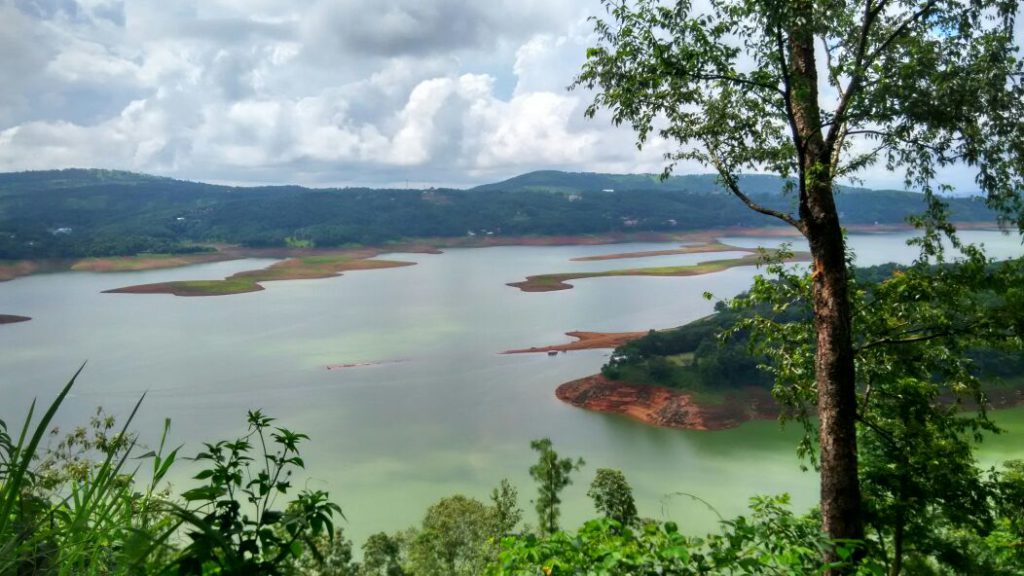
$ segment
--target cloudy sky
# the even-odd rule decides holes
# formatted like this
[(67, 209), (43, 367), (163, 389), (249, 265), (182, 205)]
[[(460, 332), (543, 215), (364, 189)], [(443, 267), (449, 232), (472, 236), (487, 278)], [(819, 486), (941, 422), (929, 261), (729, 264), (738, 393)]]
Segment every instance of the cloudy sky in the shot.
[[(587, 94), (565, 91), (593, 39), (587, 17), (601, 10), (596, 0), (53, 0), (0, 0), (0, 171), (70, 167), (104, 167), (224, 183), (297, 183), (309, 185), (467, 186), (542, 168), (612, 172), (660, 172), (668, 145), (659, 141), (637, 152), (631, 132), (583, 117)], [(899, 180), (877, 170), (866, 176), (868, 185), (893, 185)], [(706, 171), (684, 166), (680, 171)]]

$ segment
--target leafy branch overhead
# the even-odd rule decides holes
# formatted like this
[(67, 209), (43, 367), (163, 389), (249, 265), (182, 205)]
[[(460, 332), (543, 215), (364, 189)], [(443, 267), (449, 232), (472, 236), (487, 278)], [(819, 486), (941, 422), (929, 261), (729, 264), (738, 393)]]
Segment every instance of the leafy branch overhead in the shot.
[[(715, 2), (710, 12), (697, 12), (687, 0), (668, 5), (650, 0), (624, 2), (605, 1), (609, 19), (594, 19), (598, 39), (573, 86), (597, 90), (588, 115), (607, 107), (615, 123), (632, 125), (641, 147), (655, 134), (681, 146), (668, 156), (667, 175), (678, 160), (694, 160), (717, 170), (724, 185), (750, 207), (804, 230), (804, 216), (762, 206), (739, 189), (736, 176), (742, 172), (765, 172), (797, 177), (794, 187), (804, 199), (807, 183), (816, 178), (851, 178), (871, 165), (903, 170), (907, 186), (935, 192), (937, 170), (960, 162), (978, 171), (977, 183), (992, 205), (1008, 214), (1020, 214), (1024, 169), (1021, 144), (1024, 140), (1024, 70), (1012, 37), (1017, 2), (987, 2), (870, 0), (866, 2)], [(821, 78), (800, 59), (808, 50), (823, 61)], [(810, 97), (823, 104), (817, 113), (803, 110)]]

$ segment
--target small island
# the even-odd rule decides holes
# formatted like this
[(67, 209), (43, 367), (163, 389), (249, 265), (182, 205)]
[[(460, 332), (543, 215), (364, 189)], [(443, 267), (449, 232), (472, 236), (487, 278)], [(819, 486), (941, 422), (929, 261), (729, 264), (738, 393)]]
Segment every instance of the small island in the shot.
[(616, 253), (574, 258), (570, 261), (582, 262), (593, 261), (601, 261), (617, 259), (626, 259), (699, 253), (730, 252), (757, 252), (752, 249), (728, 245), (715, 240), (705, 243), (700, 243), (689, 245), (684, 245), (676, 249)]
[[(524, 292), (546, 292), (572, 289), (573, 285), (568, 281), (589, 278), (620, 276), (677, 277), (703, 275), (722, 271), (736, 266), (751, 266), (760, 263), (763, 259), (762, 254), (752, 253), (742, 257), (729, 259), (713, 260), (690, 265), (622, 269), (606, 271), (557, 273), (528, 276), (524, 281), (510, 283), (506, 285), (518, 288)], [(809, 260), (809, 253), (797, 253), (786, 260), (790, 262)]]
[(369, 259), (380, 253), (374, 250), (328, 252), (294, 257), (275, 263), (264, 269), (240, 272), (221, 280), (197, 280), (175, 281), (131, 286), (104, 291), (108, 293), (152, 294), (169, 294), (186, 297), (215, 296), (238, 294), (263, 290), (262, 282), (299, 279), (314, 279), (334, 277), (348, 271), (390, 268), (413, 265), (409, 262)]

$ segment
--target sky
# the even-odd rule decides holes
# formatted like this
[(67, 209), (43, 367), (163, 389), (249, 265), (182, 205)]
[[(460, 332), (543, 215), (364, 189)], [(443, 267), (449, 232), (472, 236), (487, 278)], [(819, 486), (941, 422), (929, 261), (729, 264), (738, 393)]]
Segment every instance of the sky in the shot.
[[(604, 114), (591, 121), (583, 113), (591, 98), (586, 92), (566, 90), (594, 39), (587, 17), (603, 11), (598, 0), (27, 0), (0, 0), (0, 171), (79, 167), (121, 169), (193, 180), (234, 184), (300, 184), (312, 186), (470, 186), (540, 169), (621, 173), (660, 172), (672, 144), (656, 139), (638, 151), (631, 130), (613, 126)], [(863, 174), (866, 186), (897, 187), (902, 179), (879, 167)], [(971, 175), (955, 171), (947, 175), (955, 184), (970, 186)], [(697, 165), (680, 165), (676, 173), (709, 172)]]

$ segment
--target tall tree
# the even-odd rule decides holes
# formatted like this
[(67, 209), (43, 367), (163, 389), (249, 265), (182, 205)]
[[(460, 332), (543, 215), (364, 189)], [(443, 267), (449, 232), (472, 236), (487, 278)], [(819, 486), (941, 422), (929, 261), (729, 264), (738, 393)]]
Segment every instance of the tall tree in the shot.
[(531, 441), (531, 448), (538, 452), (538, 462), (529, 469), (530, 476), (538, 482), (538, 496), (535, 502), (535, 508), (538, 514), (540, 532), (545, 535), (550, 535), (558, 531), (558, 519), (560, 515), (561, 491), (572, 483), (571, 473), (580, 469), (585, 464), (581, 458), (574, 461), (570, 458), (561, 458), (553, 449), (549, 438)]
[[(836, 178), (854, 178), (859, 171), (880, 164), (903, 173), (907, 186), (922, 190), (931, 208), (921, 222), (926, 227), (926, 250), (938, 251), (940, 233), (952, 234), (938, 192), (946, 188), (937, 178), (942, 167), (966, 166), (978, 173), (975, 182), (992, 206), (1020, 221), (1024, 183), (1024, 70), (1013, 35), (1017, 0), (712, 0), (708, 11), (697, 11), (688, 0), (603, 0), (609, 18), (595, 20), (598, 39), (574, 85), (596, 90), (588, 115), (609, 108), (613, 122), (631, 124), (642, 147), (653, 133), (680, 146), (667, 156), (669, 173), (677, 161), (695, 161), (715, 169), (725, 187), (751, 209), (791, 225), (807, 239), (813, 259), (812, 306), (815, 318), (815, 365), (821, 483), (820, 503), (823, 529), (832, 539), (863, 539), (864, 533), (856, 438), (857, 397), (845, 242), (834, 196)], [(787, 193), (795, 200), (795, 212), (764, 207), (740, 187), (739, 173), (769, 171), (794, 180)]]
[(625, 527), (633, 525), (639, 519), (631, 487), (620, 470), (600, 468), (597, 472), (587, 494), (593, 500), (596, 510), (607, 518), (614, 519)]

